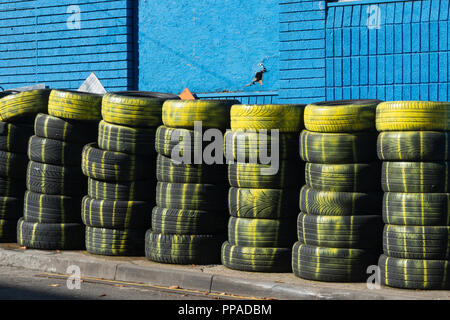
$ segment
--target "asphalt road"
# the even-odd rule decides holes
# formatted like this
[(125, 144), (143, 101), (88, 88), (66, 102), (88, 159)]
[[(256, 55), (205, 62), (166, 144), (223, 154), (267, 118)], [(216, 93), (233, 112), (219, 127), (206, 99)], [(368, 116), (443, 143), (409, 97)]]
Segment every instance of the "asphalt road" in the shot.
[(235, 299), (235, 297), (220, 295), (214, 295), (177, 288), (164, 288), (145, 285), (133, 284), (111, 281), (91, 279), (82, 279), (80, 285), (80, 289), (69, 289), (67, 285), (67, 277), (43, 273), (26, 269), (0, 266), (0, 300), (10, 299), (19, 300), (99, 300), (195, 300), (204, 299), (208, 300), (225, 299)]

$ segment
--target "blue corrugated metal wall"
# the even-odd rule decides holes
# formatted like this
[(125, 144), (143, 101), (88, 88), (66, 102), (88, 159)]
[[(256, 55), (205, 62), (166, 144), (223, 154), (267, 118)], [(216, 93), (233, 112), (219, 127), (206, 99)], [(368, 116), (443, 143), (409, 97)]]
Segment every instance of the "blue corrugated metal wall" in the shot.
[[(120, 0), (60, 0), (56, 1), (36, 0), (10, 1), (0, 1), (0, 86), (6, 89), (37, 83), (45, 83), (51, 87), (76, 89), (91, 72), (95, 72), (108, 90), (122, 90), (136, 87), (136, 80), (133, 43), (134, 29), (133, 19), (134, 13), (134, 1)], [(66, 22), (71, 15), (67, 8), (71, 5), (78, 5), (81, 11), (81, 29), (69, 29)]]
[(447, 101), (450, 93), (449, 80), (449, 0), (418, 0), (414, 1), (396, 0), (368, 0), (343, 3), (316, 1), (280, 1), (280, 5), (283, 9), (280, 14), (281, 65), (280, 77), (281, 81), (280, 98), (286, 101), (307, 101), (343, 99), (376, 98), (383, 100), (434, 100)]

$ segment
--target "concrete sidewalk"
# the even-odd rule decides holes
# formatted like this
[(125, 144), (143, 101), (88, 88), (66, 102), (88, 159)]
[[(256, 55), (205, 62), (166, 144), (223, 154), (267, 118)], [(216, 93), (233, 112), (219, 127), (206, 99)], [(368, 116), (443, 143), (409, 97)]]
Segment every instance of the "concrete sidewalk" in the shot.
[(289, 273), (265, 273), (243, 272), (228, 269), (220, 265), (206, 266), (188, 266), (170, 265), (151, 262), (142, 257), (109, 257), (92, 255), (84, 251), (43, 251), (29, 249), (25, 250), (21, 249), (15, 244), (0, 244), (0, 265), (24, 268), (60, 274), (65, 274), (69, 265), (76, 265), (80, 267), (82, 277), (148, 284), (170, 287), (175, 286), (185, 289), (191, 289), (211, 293), (224, 293), (261, 298), (292, 299), (351, 299), (374, 300), (397, 299), (450, 299), (450, 291), (432, 291), (402, 290), (384, 287), (380, 289), (369, 290), (365, 283), (330, 283), (302, 280)]

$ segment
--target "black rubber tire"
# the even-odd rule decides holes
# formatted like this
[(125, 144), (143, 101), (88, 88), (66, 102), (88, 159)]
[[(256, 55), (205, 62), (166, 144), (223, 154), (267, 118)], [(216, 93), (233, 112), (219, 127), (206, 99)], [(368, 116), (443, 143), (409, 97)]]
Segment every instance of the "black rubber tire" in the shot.
[[(258, 132), (254, 130), (243, 130), (235, 131), (227, 130), (224, 137), (224, 153), (229, 161), (232, 159), (240, 163), (245, 163), (254, 162), (261, 163), (261, 157), (265, 157), (272, 156), (276, 153), (281, 160), (290, 159), (295, 159), (299, 156), (295, 150), (299, 150), (299, 146), (298, 133), (279, 133), (277, 137), (271, 135), (270, 131), (266, 132)], [(274, 148), (272, 151), (272, 144), (274, 144)]]
[(172, 128), (164, 126), (159, 126), (156, 132), (155, 143), (155, 149), (157, 153), (162, 155), (166, 157), (172, 158), (172, 153), (176, 147), (175, 153), (177, 150), (178, 152), (176, 155), (180, 158), (184, 155), (189, 155), (192, 163), (194, 163), (195, 140), (196, 142), (197, 140), (199, 152), (203, 152), (206, 142), (203, 141), (203, 137), (196, 134), (194, 130), (185, 129), (181, 128)]
[(67, 90), (52, 90), (48, 103), (48, 113), (53, 116), (65, 119), (71, 119), (85, 121), (101, 121), (101, 111), (103, 95), (86, 92)]
[(277, 273), (288, 272), (292, 272), (291, 261), (291, 248), (263, 248), (245, 247), (233, 246), (227, 241), (223, 243), (221, 250), (221, 261), (224, 266), (231, 269), (244, 271), (263, 272)]
[(406, 259), (417, 259), (440, 260), (450, 260), (450, 240), (449, 235), (450, 227), (444, 226), (407, 226), (385, 225), (383, 236), (383, 246), (384, 254), (390, 257), (394, 257)]
[(330, 164), (324, 164), (306, 163), (305, 170), (305, 177), (306, 185), (315, 190), (320, 191), (347, 192), (376, 192), (380, 191), (380, 166), (378, 162), (355, 164), (340, 164), (336, 165)]
[(276, 248), (291, 247), (296, 240), (296, 228), (294, 219), (262, 219), (242, 218), (230, 217), (228, 225), (228, 241), (231, 245), (243, 247), (252, 247), (265, 248), (269, 247)]
[(120, 201), (100, 200), (92, 199), (86, 196), (82, 198), (81, 211), (81, 215), (83, 222), (86, 226), (99, 228), (114, 229), (145, 229), (150, 227), (151, 221), (151, 207), (149, 203), (144, 201)]
[(21, 218), (17, 224), (17, 241), (19, 245), (28, 248), (51, 250), (79, 250), (84, 249), (84, 225), (75, 223), (61, 224), (35, 223), (28, 222)]
[(98, 140), (98, 145), (100, 149), (111, 151), (121, 152), (130, 154), (149, 155), (155, 154), (154, 142), (155, 140), (156, 129), (152, 128), (151, 129), (143, 128), (135, 128), (113, 124), (108, 123), (105, 121), (101, 121), (99, 125)]
[(81, 166), (81, 155), (84, 145), (81, 144), (69, 143), (63, 141), (44, 138), (36, 136), (32, 136), (29, 141), (28, 154), (28, 158), (33, 161), (49, 164), (71, 166)]
[(156, 189), (156, 205), (161, 208), (174, 209), (196, 210), (207, 211), (221, 211), (226, 212), (227, 200), (227, 188), (220, 186), (209, 184), (184, 184), (172, 183), (158, 182)]
[(382, 220), (380, 216), (324, 216), (308, 215), (300, 213), (297, 220), (298, 230), (298, 238), (300, 242), (308, 245), (333, 248), (362, 249), (378, 249), (381, 245), (381, 236), (383, 228)]
[(369, 131), (375, 131), (375, 118), (377, 106), (381, 101), (377, 100), (340, 100), (336, 101), (327, 101), (310, 104), (305, 109), (304, 119), (306, 130), (317, 132), (346, 132)]
[(16, 220), (16, 221), (22, 216), (23, 212), (23, 198), (5, 197), (0, 197), (0, 220)]
[(48, 195), (26, 191), (24, 198), (23, 211), (23, 216), (25, 221), (31, 223), (51, 223), (55, 224), (68, 223), (81, 223), (81, 218), (80, 214), (81, 210), (81, 198), (74, 198), (66, 196), (54, 195)]
[(450, 226), (450, 193), (398, 193), (388, 192), (384, 194), (383, 203), (383, 221), (387, 224), (419, 226)]
[(102, 200), (123, 201), (134, 201), (132, 200), (154, 202), (156, 183), (154, 180), (142, 180), (127, 182), (122, 182), (114, 183), (101, 181), (88, 178), (88, 194), (90, 198)]
[(292, 268), (295, 275), (300, 278), (317, 281), (334, 282), (365, 282), (369, 276), (366, 272), (368, 266), (377, 265), (379, 254), (375, 251), (360, 249), (330, 248), (322, 247), (318, 247), (306, 245), (300, 242), (296, 242), (293, 247), (292, 254)]
[(303, 186), (300, 192), (300, 208), (302, 212), (314, 215), (337, 216), (376, 215), (381, 214), (381, 209), (383, 193), (381, 192), (369, 192), (365, 193), (347, 192), (317, 191), (312, 189), (307, 186)]
[(165, 209), (167, 208), (154, 207), (152, 213), (152, 229), (154, 233), (173, 234), (224, 234), (227, 227), (227, 217), (224, 213), (207, 211), (193, 210)]
[(164, 263), (177, 264), (195, 264), (199, 265), (220, 264), (220, 247), (224, 239), (223, 235), (189, 235), (167, 234), (156, 233), (151, 230), (147, 230), (145, 237), (145, 252), (147, 260)]
[(26, 154), (20, 153), (15, 153), (4, 151), (0, 151), (0, 177), (7, 178), (18, 179), (23, 180), (26, 176), (26, 170), (28, 163), (28, 159)]
[(38, 163), (39, 162), (30, 161), (28, 165), (26, 186), (29, 191), (51, 195), (81, 196), (86, 194), (87, 184), (87, 179), (83, 176), (79, 167), (69, 167)]
[(17, 242), (17, 227), (18, 219), (7, 219), (9, 220), (4, 219), (0, 219), (0, 243), (13, 243)]
[(28, 146), (28, 141), (30, 137), (34, 134), (34, 130), (33, 125), (21, 124), (12, 123), (0, 122), (0, 150), (10, 152), (23, 154), (27, 152)]
[(105, 151), (98, 148), (96, 143), (92, 143), (84, 146), (82, 153), (82, 168), (84, 175), (97, 180), (116, 182), (128, 182), (138, 180), (144, 180), (151, 179), (154, 175), (153, 171), (148, 168), (154, 168), (155, 162), (153, 158), (110, 151)]
[(234, 217), (245, 218), (272, 219), (279, 219), (296, 217), (298, 215), (298, 211), (297, 207), (299, 194), (297, 189), (261, 189), (239, 188), (230, 187), (228, 195), (228, 202), (229, 214)]
[(96, 228), (87, 226), (85, 235), (86, 241), (86, 249), (90, 254), (113, 256), (144, 256), (144, 249), (145, 229), (124, 229), (126, 230), (116, 229)]
[(392, 287), (408, 289), (413, 289), (428, 290), (432, 289), (437, 290), (450, 290), (450, 279), (448, 275), (450, 274), (450, 261), (446, 260), (432, 260), (410, 259), (403, 259), (388, 257), (385, 255), (381, 255), (378, 264), (380, 268), (381, 278), (382, 283), (388, 286)]
[(386, 161), (450, 161), (448, 153), (450, 149), (450, 132), (424, 131), (395, 131), (393, 132), (381, 132), (378, 138), (377, 147), (377, 151), (379, 159)]
[(314, 163), (331, 164), (369, 163), (377, 159), (376, 150), (377, 132), (341, 133), (320, 133), (303, 130), (300, 135), (300, 156), (305, 161)]
[(37, 90), (32, 90), (14, 93), (6, 96), (0, 99), (0, 120), (9, 122), (33, 115), (34, 115), (40, 112), (47, 113), (48, 103), (50, 92), (52, 90), (46, 89), (35, 89)]
[(162, 120), (165, 126), (177, 128), (193, 129), (195, 122), (201, 122), (203, 128), (208, 128), (227, 129), (230, 125), (230, 110), (232, 105), (241, 103), (236, 100), (169, 100), (164, 103), (162, 110)]
[(170, 99), (179, 99), (179, 97), (174, 95), (161, 93), (140, 91), (125, 91), (121, 92), (114, 92), (106, 94), (103, 99), (102, 108), (102, 115), (105, 122), (132, 127), (158, 127), (162, 122), (161, 118), (162, 114), (162, 107), (165, 100)]
[(243, 164), (245, 163), (230, 164), (228, 167), (228, 180), (231, 187), (246, 188), (274, 189), (291, 188), (298, 188), (304, 184), (304, 162), (293, 160), (283, 160), (285, 161), (280, 161), (278, 171), (272, 175), (266, 175), (262, 174), (261, 169), (269, 170), (270, 165), (253, 164), (249, 163)]
[(413, 193), (445, 193), (450, 192), (449, 181), (450, 173), (449, 166), (450, 162), (383, 162), (381, 182), (383, 191), (386, 192)]
[(157, 158), (156, 175), (157, 180), (161, 182), (180, 183), (202, 183), (206, 184), (219, 183), (226, 181), (227, 173), (227, 166), (223, 164), (212, 165), (198, 164), (189, 164), (177, 163), (167, 157), (158, 154)]
[(36, 117), (34, 129), (35, 129), (35, 135), (44, 138), (80, 144), (85, 144), (97, 141), (98, 131), (98, 122), (85, 122), (72, 120), (62, 119), (45, 114), (38, 114)]
[(26, 189), (26, 182), (20, 179), (1, 178), (0, 176), (0, 196), (5, 197), (13, 197), (23, 199), (24, 193)]

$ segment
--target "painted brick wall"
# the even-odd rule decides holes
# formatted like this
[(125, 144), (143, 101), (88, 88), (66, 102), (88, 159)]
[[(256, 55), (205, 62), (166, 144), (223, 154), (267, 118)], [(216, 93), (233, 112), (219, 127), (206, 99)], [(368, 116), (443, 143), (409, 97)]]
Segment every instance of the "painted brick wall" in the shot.
[(326, 95), (325, 86), (326, 77), (325, 76), (325, 33), (326, 5), (325, 1), (313, 1), (309, 0), (287, 1), (279, 1), (280, 41), (280, 87), (279, 94), (280, 102), (289, 103), (308, 103), (312, 101), (324, 100)]
[[(253, 91), (278, 91), (279, 33), (277, 0), (260, 1), (256, 0), (226, 0), (220, 1), (200, 0), (196, 1), (186, 0), (167, 0), (161, 1), (139, 0), (139, 86), (141, 90), (152, 90), (179, 93), (187, 86), (192, 92)], [(243, 90), (243, 86), (251, 82), (256, 72), (260, 70), (257, 65), (263, 60), (268, 71), (264, 76), (262, 86), (258, 84)], [(267, 97), (273, 97), (271, 92)]]
[[(429, 100), (448, 101), (450, 93), (449, 80), (449, 39), (449, 0), (417, 0), (413, 1), (399, 0), (368, 0), (343, 3), (328, 2), (326, 11), (316, 9), (325, 1), (314, 1), (280, 2), (280, 6), (287, 8), (280, 13), (280, 38), (281, 42), (280, 63), (280, 99), (304, 102), (324, 100), (376, 98), (383, 100)], [(296, 31), (305, 33), (295, 35)]]
[[(382, 100), (436, 100), (447, 101), (449, 92), (448, 63), (448, 23), (449, 0), (430, 0), (426, 1), (393, 1), (339, 6), (329, 8), (327, 19), (327, 99), (375, 97)], [(379, 24), (374, 24), (379, 11)]]
[[(65, 88), (76, 89), (91, 72), (95, 72), (105, 86), (107, 90), (122, 90), (136, 87), (134, 68), (134, 50), (132, 39), (134, 35), (133, 15), (134, 11), (133, 1), (121, 0), (62, 0), (54, 1), (46, 0), (10, 1), (2, 0), (0, 4), (0, 85), (5, 89), (43, 82), (53, 88)], [(78, 5), (81, 11), (81, 29), (68, 29), (67, 21), (71, 14), (67, 12), (69, 5)]]

